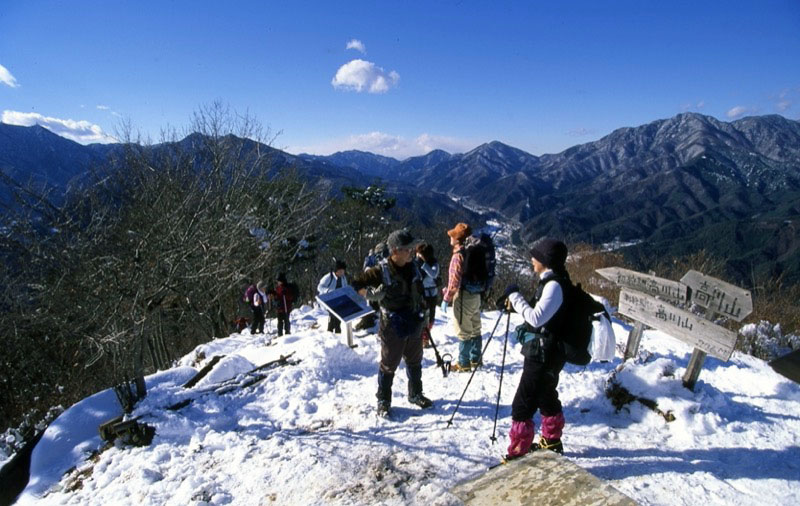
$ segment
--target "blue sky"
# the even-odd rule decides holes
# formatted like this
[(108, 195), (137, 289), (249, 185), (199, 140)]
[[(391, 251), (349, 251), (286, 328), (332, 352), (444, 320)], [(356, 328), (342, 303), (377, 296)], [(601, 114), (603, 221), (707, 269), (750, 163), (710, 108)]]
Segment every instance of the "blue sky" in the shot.
[(362, 149), (401, 159), (437, 148), (459, 153), (495, 139), (537, 155), (559, 152), (575, 144), (593, 141), (620, 127), (639, 125), (692, 110), (726, 121), (749, 115), (776, 114), (800, 120), (800, 0), (708, 1), (446, 1), (297, 2), (201, 1), (63, 1), (1, 0), (0, 5), (0, 112), (4, 123), (40, 124), (85, 143), (110, 138), (123, 118), (156, 140), (162, 127), (186, 128), (197, 108), (219, 99), (237, 111), (248, 111), (277, 133), (274, 145), (287, 151), (326, 154), (345, 149)]

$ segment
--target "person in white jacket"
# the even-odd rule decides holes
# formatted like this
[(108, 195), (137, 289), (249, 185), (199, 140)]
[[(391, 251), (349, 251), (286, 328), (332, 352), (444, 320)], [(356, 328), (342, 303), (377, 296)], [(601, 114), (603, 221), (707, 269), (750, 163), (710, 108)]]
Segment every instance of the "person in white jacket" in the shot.
[(441, 286), (440, 266), (434, 254), (434, 250), (433, 246), (427, 243), (420, 243), (416, 249), (416, 260), (423, 275), (424, 299), (426, 306), (426, 311), (425, 326), (422, 333), (423, 347), (427, 348), (431, 347), (430, 342), (430, 331), (435, 321), (435, 311), (438, 304), (439, 287)]
[[(565, 421), (557, 390), (559, 375), (566, 362), (564, 351), (558, 344), (558, 339), (563, 333), (566, 319), (571, 316), (567, 313), (568, 305), (564, 303), (564, 290), (561, 283), (571, 283), (565, 267), (567, 248), (563, 242), (549, 238), (542, 238), (534, 243), (530, 251), (533, 268), (539, 278), (533, 307), (528, 303), (515, 284), (509, 285), (498, 303), (506, 307), (510, 306), (525, 319), (525, 341), (522, 348), (524, 359), (523, 371), (512, 405), (512, 422), (509, 434), (510, 442), (506, 459), (518, 458), (533, 449), (547, 449), (563, 454), (561, 438)], [(533, 445), (535, 430), (533, 416), (537, 410), (541, 413), (541, 435), (538, 443)]]
[[(348, 286), (348, 282), (346, 274), (346, 263), (340, 260), (336, 260), (333, 270), (321, 278), (316, 291), (321, 295), (343, 287)], [(327, 330), (331, 332), (341, 333), (341, 321), (333, 313), (329, 312), (329, 318)]]

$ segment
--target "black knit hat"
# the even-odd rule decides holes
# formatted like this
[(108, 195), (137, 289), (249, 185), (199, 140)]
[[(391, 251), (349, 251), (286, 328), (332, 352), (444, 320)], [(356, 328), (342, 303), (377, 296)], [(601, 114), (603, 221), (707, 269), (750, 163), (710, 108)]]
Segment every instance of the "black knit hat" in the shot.
[(347, 268), (346, 264), (344, 261), (336, 259), (334, 266), (334, 271), (340, 270), (341, 269), (346, 270)]
[(286, 275), (285, 273), (279, 273), (277, 277), (276, 276), (276, 281), (281, 282), (285, 284), (287, 284), (287, 280)]
[(530, 251), (530, 255), (545, 266), (551, 269), (564, 269), (568, 252), (565, 244), (561, 241), (554, 239), (545, 237), (535, 241)]

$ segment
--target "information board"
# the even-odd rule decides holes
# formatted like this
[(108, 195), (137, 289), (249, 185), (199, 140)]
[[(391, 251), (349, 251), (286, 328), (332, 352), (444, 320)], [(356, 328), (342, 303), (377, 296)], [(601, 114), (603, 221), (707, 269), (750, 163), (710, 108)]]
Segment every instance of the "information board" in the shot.
[(346, 286), (327, 293), (319, 295), (315, 298), (321, 305), (331, 312), (345, 324), (360, 318), (374, 311), (360, 295), (350, 286)]

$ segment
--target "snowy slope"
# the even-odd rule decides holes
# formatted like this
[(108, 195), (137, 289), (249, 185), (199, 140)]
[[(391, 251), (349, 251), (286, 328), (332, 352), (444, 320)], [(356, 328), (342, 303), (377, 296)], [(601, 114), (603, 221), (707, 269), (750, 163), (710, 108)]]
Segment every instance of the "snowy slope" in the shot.
[[(425, 350), (424, 392), (436, 402), (435, 410), (419, 411), (405, 400), (406, 381), (402, 365), (395, 379), (392, 420), (376, 419), (374, 408), (379, 347), (375, 335), (358, 338), (358, 348), (348, 349), (344, 337), (324, 332), (326, 314), (306, 306), (293, 312), (294, 335), (277, 339), (237, 334), (200, 346), (174, 369), (148, 377), (149, 395), (134, 412), (158, 430), (151, 446), (140, 448), (115, 446), (88, 460), (83, 457), (101, 444), (96, 431), (98, 420), (110, 418), (118, 408), (109, 392), (97, 394), (68, 409), (53, 423), (34, 452), (31, 482), (18, 504), (394, 504), (459, 504), (447, 489), (482, 472), (505, 452), (510, 421), (510, 404), (523, 366), (519, 349), (509, 341), (497, 428), (498, 443), (491, 444), (507, 317), (502, 316), (495, 336), (450, 428), (446, 425), (470, 375), (454, 373), (444, 380), (430, 350)], [(774, 373), (763, 361), (736, 352), (727, 364), (709, 357), (694, 392), (682, 388), (680, 379), (689, 359), (689, 347), (656, 331), (646, 331), (639, 359), (615, 374), (618, 381), (635, 394), (655, 400), (662, 411), (671, 411), (676, 419), (671, 422), (637, 402), (617, 412), (603, 392), (621, 362), (565, 367), (559, 388), (567, 422), (563, 440), (567, 457), (643, 504), (796, 504), (800, 493), (800, 387)], [(301, 363), (272, 370), (268, 378), (250, 387), (222, 395), (207, 392), (213, 382), (223, 381), (290, 352)], [(447, 320), (440, 315), (432, 334), (441, 352), (457, 353), (457, 341)], [(225, 355), (209, 377), (189, 391), (179, 386), (214, 355)], [(485, 339), (498, 321), (500, 314), (492, 311), (482, 318)], [(196, 400), (177, 412), (162, 409), (190, 396)], [(624, 343), (628, 329), (615, 322), (618, 345)], [(522, 321), (517, 314), (511, 315), (511, 328)], [(74, 465), (77, 469), (62, 479), (62, 474)]]

